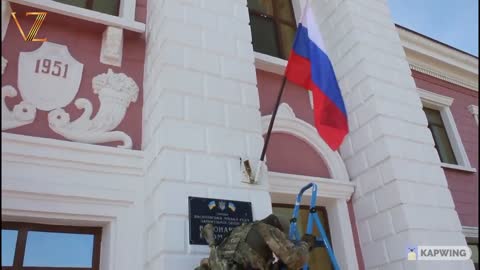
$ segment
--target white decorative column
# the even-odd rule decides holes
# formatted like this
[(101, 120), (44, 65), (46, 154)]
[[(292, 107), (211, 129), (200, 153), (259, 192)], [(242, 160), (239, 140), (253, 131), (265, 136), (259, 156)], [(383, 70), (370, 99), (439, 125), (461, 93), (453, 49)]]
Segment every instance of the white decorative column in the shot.
[(326, 48), (336, 71), (347, 107), (351, 132), (341, 148), (341, 153), (353, 182), (357, 185), (353, 203), (366, 270), (429, 270), (474, 269), (471, 261), (417, 261), (407, 261), (407, 248), (419, 245), (466, 245), (459, 219), (433, 142), (411, 72), (385, 0), (321, 0), (312, 2), (326, 43)]
[(149, 0), (147, 8), (147, 34), (144, 92), (143, 125), (143, 146), (148, 160), (145, 199), (146, 226), (145, 231), (146, 240), (145, 269), (192, 269), (199, 264), (201, 258), (208, 256), (208, 246), (194, 246), (189, 244), (188, 212), (188, 196), (208, 197), (252, 202), (254, 219), (261, 219), (271, 212), (271, 203), (265, 180), (258, 185), (252, 185), (241, 182), (240, 158), (258, 159), (263, 145), (256, 78), (248, 12), (245, 0), (199, 0), (193, 1), (181, 0)]

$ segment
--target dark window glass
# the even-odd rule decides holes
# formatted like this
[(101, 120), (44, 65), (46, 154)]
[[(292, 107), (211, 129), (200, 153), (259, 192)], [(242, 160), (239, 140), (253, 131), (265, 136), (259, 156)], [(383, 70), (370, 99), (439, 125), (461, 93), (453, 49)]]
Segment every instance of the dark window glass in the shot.
[(2, 228), (1, 239), (1, 257), (2, 257), (1, 261), (1, 265), (4, 266), (13, 266), (13, 262), (14, 258), (16, 244), (18, 232), (15, 230), (3, 230)]
[(248, 5), (250, 16), (250, 23), (252, 34), (252, 41), (254, 50), (258, 52), (264, 53), (269, 55), (286, 59), (288, 58), (294, 40), (296, 29), (296, 23), (291, 2), (291, 0), (248, 0)]
[(271, 0), (248, 0), (248, 5), (249, 9), (254, 10), (261, 13), (274, 16), (273, 15), (273, 5)]
[(65, 269), (74, 270), (98, 270), (100, 262), (100, 246), (102, 229), (93, 227), (64, 226), (16, 222), (2, 222), (2, 269), (8, 270), (13, 269), (17, 270), (32, 269), (56, 269), (61, 270)]
[(75, 6), (92, 10), (107, 14), (114, 15), (118, 15), (119, 4), (119, 0), (56, 0), (54, 1), (60, 2), (66, 4)]
[(255, 51), (259, 52), (278, 57), (280, 56), (280, 51), (276, 42), (271, 42), (272, 40), (276, 40), (277, 38), (275, 27), (272, 21), (267, 18), (262, 17), (258, 16), (252, 16), (251, 14), (250, 19), (251, 23), (256, 25), (256, 27), (252, 29), (252, 37), (255, 42), (253, 42), (253, 47)]
[(118, 9), (119, 9), (118, 5), (119, 1), (117, 0), (94, 0), (93, 2), (92, 9), (96, 11), (112, 15), (118, 15)]
[(23, 266), (30, 266), (57, 267), (81, 267), (90, 268), (92, 265), (92, 257), (94, 236), (86, 234), (74, 234), (62, 233), (42, 232), (28, 231), (26, 246), (24, 261)]
[[(309, 269), (333, 270), (333, 267), (330, 261), (326, 248), (322, 247), (314, 248), (310, 254), (309, 265)], [(308, 219), (309, 209), (308, 207), (303, 207), (303, 205), (300, 209), (297, 222), (297, 229), (301, 237), (305, 232), (306, 228)], [(278, 216), (282, 216), (288, 219), (290, 219), (292, 216), (294, 205), (273, 204), (273, 213)], [(329, 229), (326, 209), (323, 207), (317, 207), (317, 212), (319, 215), (320, 220), (327, 234), (328, 239), (331, 245), (331, 238)], [(320, 236), (320, 234), (315, 224), (313, 232), (313, 235)]]
[(454, 164), (458, 164), (456, 159), (445, 127), (441, 116), (440, 111), (432, 109), (427, 108), (423, 107), (424, 111), (426, 114), (428, 122), (428, 128), (431, 130), (435, 144), (435, 148), (436, 148), (439, 154), (440, 160), (445, 163)]
[(55, 1), (70, 5), (83, 8), (87, 8), (87, 0), (55, 0)]

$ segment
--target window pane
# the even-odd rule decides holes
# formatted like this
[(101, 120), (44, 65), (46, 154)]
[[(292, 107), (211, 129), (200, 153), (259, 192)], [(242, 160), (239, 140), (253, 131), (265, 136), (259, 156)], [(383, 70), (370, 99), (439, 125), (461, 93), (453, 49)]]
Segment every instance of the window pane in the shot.
[[(326, 248), (322, 247), (319, 247), (312, 250), (310, 254), (309, 269), (313, 269), (332, 270), (333, 266), (331, 265), (329, 257)], [(309, 209), (300, 209), (298, 218), (297, 223), (297, 229), (301, 237), (305, 233), (306, 227), (308, 220)], [(273, 212), (275, 215), (282, 216), (288, 219), (292, 218), (293, 206), (289, 207), (283, 207), (273, 206)], [(329, 234), (329, 230), (326, 222), (327, 218), (324, 211), (316, 211), (319, 215), (322, 225), (327, 233), (329, 241), (331, 245), (331, 238)], [(314, 227), (313, 234), (318, 237), (320, 234), (318, 230), (316, 225), (312, 227)]]
[[(261, 13), (267, 14), (273, 16), (273, 13), (272, 0), (248, 0), (248, 8), (251, 9), (252, 9)], [(277, 0), (273, 0), (275, 1)]]
[(86, 7), (87, 0), (55, 0), (56, 2), (60, 2), (66, 4), (83, 8), (87, 8)]
[(290, 23), (295, 24), (296, 24), (291, 5), (291, 0), (274, 0), (275, 6), (275, 17), (277, 17)]
[(457, 162), (451, 145), (446, 131), (444, 127), (440, 127), (435, 125), (431, 126), (430, 127), (435, 143), (436, 146), (439, 153), (440, 159), (442, 162), (452, 164), (457, 164)]
[(296, 28), (292, 27), (292, 26), (284, 24), (279, 24), (280, 32), (281, 32), (282, 42), (281, 46), (282, 46), (283, 57), (284, 59), (288, 59), (293, 43), (293, 41), (295, 37), (296, 32)]
[(427, 119), (429, 124), (434, 124), (442, 126), (444, 125), (441, 116), (440, 111), (427, 108), (423, 108), (424, 112), (426, 113)]
[(1, 247), (2, 251), (1, 252), (2, 259), (1, 260), (1, 266), (13, 266), (14, 257), (16, 244), (18, 233), (18, 231), (14, 230), (3, 230), (2, 228), (1, 239)]
[(118, 1), (116, 0), (96, 0), (93, 2), (93, 6), (92, 9), (96, 11), (112, 15), (118, 15), (118, 9), (117, 5)]
[(252, 32), (252, 41), (254, 50), (258, 52), (268, 54), (276, 57), (280, 57), (280, 53), (279, 49), (277, 45), (277, 38), (274, 24), (272, 20), (258, 16), (250, 15), (250, 21)]
[(92, 263), (93, 243), (94, 235), (78, 234), (60, 233), (42, 232), (28, 231), (24, 262), (24, 266), (62, 267), (92, 267)]

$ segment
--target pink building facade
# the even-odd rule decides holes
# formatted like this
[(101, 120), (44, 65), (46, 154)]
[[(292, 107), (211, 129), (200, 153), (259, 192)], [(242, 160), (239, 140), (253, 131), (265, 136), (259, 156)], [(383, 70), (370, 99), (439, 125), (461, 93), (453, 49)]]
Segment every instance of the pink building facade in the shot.
[[(2, 0), (2, 240), (12, 259), (2, 261), (2, 269), (21, 269), (25, 266), (48, 266), (27, 261), (42, 254), (29, 239), (37, 232), (75, 233), (92, 237), (85, 265), (59, 265), (84, 269), (120, 270), (125, 269), (193, 269), (208, 252), (208, 247), (189, 244), (188, 196), (251, 202), (254, 220), (272, 214), (289, 215), (297, 193), (306, 183), (315, 182), (319, 186), (318, 203), (336, 255), (342, 270), (417, 270), (478, 269), (478, 58), (394, 24), (385, 1), (315, 1), (314, 10), (339, 82), (347, 109), (350, 131), (339, 151), (332, 151), (318, 135), (313, 125), (312, 97), (308, 91), (288, 83), (279, 109), (262, 174), (255, 184), (249, 184), (239, 160), (248, 160), (257, 165), (286, 63), (285, 56), (292, 33), (289, 29), (299, 21), (304, 0), (278, 1), (269, 8), (256, 1), (236, 0), (120, 0), (107, 4), (97, 0), (73, 5), (68, 1)], [(472, 250), (472, 261), (407, 261), (408, 249), (419, 245), (442, 246), (467, 246)], [(48, 38), (45, 42), (25, 41), (18, 28), (17, 21), (25, 33), (35, 24), (35, 16), (24, 14), (32, 11), (47, 12), (44, 23), (38, 25), (37, 38)], [(323, 248), (312, 254), (311, 266), (332, 269)]]

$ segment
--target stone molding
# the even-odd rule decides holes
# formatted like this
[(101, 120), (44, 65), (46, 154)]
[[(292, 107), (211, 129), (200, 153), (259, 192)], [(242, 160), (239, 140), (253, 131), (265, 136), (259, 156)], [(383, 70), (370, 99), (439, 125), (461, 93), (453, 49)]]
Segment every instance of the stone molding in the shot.
[[(313, 182), (322, 187), (318, 192), (317, 196), (325, 198), (339, 199), (348, 201), (354, 192), (355, 184), (348, 182), (343, 182), (325, 178), (296, 175), (274, 172), (269, 172), (268, 177), (270, 184), (270, 192), (291, 194), (298, 195), (298, 188), (306, 185), (311, 182)], [(310, 194), (308, 191), (306, 194)]]
[(105, 30), (102, 37), (102, 45), (101, 49), (100, 62), (106, 64), (121, 67), (123, 52), (123, 29), (116, 27), (108, 26)]
[(438, 42), (431, 40), (420, 35), (404, 29), (399, 27), (396, 28), (398, 32), (403, 46), (409, 48), (417, 46), (422, 49), (428, 49), (427, 55), (433, 58), (438, 58), (438, 56), (443, 56), (445, 57), (444, 61), (449, 64), (468, 71), (475, 72), (478, 76), (478, 59), (475, 57), (448, 47)]
[(410, 63), (409, 65), (411, 69), (428, 75), (444, 81), (449, 82), (453, 84), (459, 85), (463, 87), (478, 91), (478, 83), (466, 81), (458, 78), (454, 78), (444, 73), (439, 72), (434, 70), (431, 68), (423, 66), (416, 64)]
[(141, 151), (122, 149), (95, 145), (91, 145), (46, 138), (33, 137), (2, 132), (2, 160), (9, 162), (20, 162), (28, 164), (36, 164), (61, 168), (67, 168), (85, 171), (92, 171), (116, 174), (135, 175), (144, 175), (144, 153)]

